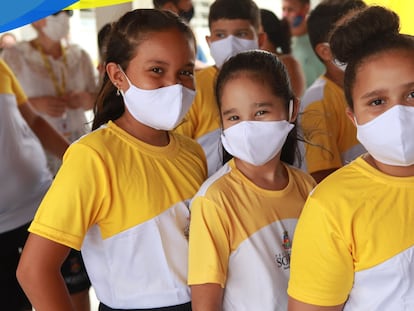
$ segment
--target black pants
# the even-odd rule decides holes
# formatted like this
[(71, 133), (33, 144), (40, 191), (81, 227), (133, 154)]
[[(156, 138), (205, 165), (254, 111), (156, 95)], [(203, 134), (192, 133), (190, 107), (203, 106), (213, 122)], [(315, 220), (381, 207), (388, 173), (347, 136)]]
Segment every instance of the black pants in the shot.
[(101, 303), (100, 303), (99, 307), (99, 311), (191, 311), (191, 302), (187, 302), (189, 303), (174, 306), (146, 309), (113, 309)]

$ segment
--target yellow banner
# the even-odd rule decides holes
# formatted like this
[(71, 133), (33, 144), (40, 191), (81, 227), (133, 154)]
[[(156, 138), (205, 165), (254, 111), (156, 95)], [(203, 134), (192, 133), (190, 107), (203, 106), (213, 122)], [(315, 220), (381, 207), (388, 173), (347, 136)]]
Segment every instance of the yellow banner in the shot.
[(366, 3), (370, 5), (380, 5), (388, 8), (394, 11), (398, 14), (400, 18), (401, 28), (401, 33), (407, 34), (414, 35), (414, 21), (413, 17), (414, 9), (414, 0), (365, 0)]
[(132, 0), (81, 0), (77, 2), (66, 8), (67, 9), (69, 10), (82, 9), (94, 8), (99, 7), (108, 6), (120, 4), (128, 2), (132, 2)]

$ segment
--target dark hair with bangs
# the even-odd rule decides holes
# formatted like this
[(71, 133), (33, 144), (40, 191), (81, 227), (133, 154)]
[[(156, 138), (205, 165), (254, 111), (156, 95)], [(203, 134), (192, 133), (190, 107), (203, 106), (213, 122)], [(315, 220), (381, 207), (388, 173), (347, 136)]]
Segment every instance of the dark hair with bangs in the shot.
[[(285, 108), (288, 112), (291, 100), (294, 100), (294, 95), (292, 91), (288, 74), (284, 65), (274, 53), (258, 50), (253, 50), (240, 53), (232, 57), (225, 62), (218, 75), (215, 87), (215, 94), (217, 103), (221, 114), (221, 101), (223, 89), (227, 82), (243, 74), (251, 75), (256, 80), (261, 81), (269, 86), (274, 95), (282, 99), (285, 103)], [(296, 122), (295, 126), (289, 134), (281, 152), (281, 160), (289, 164), (293, 165), (296, 159), (300, 164), (300, 156), (297, 144), (298, 138)], [(225, 159), (228, 160), (229, 156), (227, 153)]]
[(254, 1), (250, 0), (216, 0), (210, 5), (208, 20), (210, 29), (212, 23), (220, 19), (239, 19), (248, 20), (250, 23), (256, 30), (258, 32), (260, 28), (261, 23), (260, 18), (260, 13), (259, 9)]
[[(173, 29), (177, 29), (187, 37), (190, 41), (194, 43), (194, 48), (196, 48), (195, 36), (189, 26), (179, 17), (170, 11), (154, 9), (136, 9), (125, 14), (116, 22), (112, 25), (106, 47), (105, 64), (112, 62), (120, 65), (123, 70), (126, 70), (130, 62), (135, 56), (139, 47), (140, 43), (151, 38), (151, 33)], [(124, 104), (122, 96), (117, 96), (117, 90), (108, 77), (107, 73), (105, 73), (102, 86), (98, 94), (94, 109), (95, 117), (93, 122), (92, 129), (95, 129), (111, 120), (115, 120), (121, 116), (124, 112)]]

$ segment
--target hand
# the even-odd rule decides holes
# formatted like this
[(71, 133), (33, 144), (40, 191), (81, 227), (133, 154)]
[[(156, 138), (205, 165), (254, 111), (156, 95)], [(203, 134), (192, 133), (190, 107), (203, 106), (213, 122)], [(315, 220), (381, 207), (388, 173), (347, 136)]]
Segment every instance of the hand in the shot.
[(67, 107), (71, 109), (76, 109), (81, 108), (85, 110), (91, 109), (93, 106), (95, 99), (95, 95), (91, 93), (84, 91), (80, 91), (82, 92), (70, 92), (65, 95), (65, 97), (67, 100)]
[(62, 97), (50, 96), (40, 96), (42, 97), (38, 97), (30, 98), (30, 101), (35, 110), (48, 115), (52, 117), (60, 117), (65, 113), (67, 104), (66, 100)]

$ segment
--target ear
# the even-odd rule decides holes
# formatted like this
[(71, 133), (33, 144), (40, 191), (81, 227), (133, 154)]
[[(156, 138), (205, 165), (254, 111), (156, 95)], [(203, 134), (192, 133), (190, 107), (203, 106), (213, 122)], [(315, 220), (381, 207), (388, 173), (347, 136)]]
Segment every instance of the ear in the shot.
[(352, 108), (347, 107), (346, 110), (346, 114), (351, 121), (354, 125), (356, 128), (356, 123), (355, 116), (354, 112), (350, 109)]
[(299, 113), (300, 106), (300, 102), (299, 98), (295, 97), (291, 99), (292, 104), (288, 104), (293, 108), (289, 108), (289, 110), (292, 109), (291, 111), (291, 115), (290, 120), (287, 120), (292, 123), (295, 122)]
[(261, 48), (263, 46), (267, 39), (267, 34), (264, 32), (259, 32), (257, 36), (258, 44), (259, 48)]
[(106, 71), (110, 80), (116, 88), (122, 90), (122, 91), (126, 91), (129, 87), (128, 81), (126, 79), (125, 74), (120, 70), (119, 65), (113, 62), (111, 62), (106, 65)]
[(315, 47), (315, 51), (318, 56), (325, 62), (331, 62), (332, 58), (333, 58), (331, 50), (329, 44), (325, 42), (321, 43), (318, 43)]
[(211, 46), (211, 36), (206, 35), (205, 38), (206, 41), (209, 47)]

